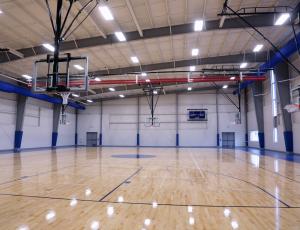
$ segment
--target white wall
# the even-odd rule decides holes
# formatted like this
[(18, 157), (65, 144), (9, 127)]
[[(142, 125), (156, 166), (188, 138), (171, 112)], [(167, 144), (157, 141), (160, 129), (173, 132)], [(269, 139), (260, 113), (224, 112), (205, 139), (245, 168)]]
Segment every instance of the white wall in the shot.
[(13, 149), (14, 145), (15, 121), (16, 119), (16, 95), (2, 92), (0, 92), (0, 150)]
[[(187, 94), (178, 94), (178, 102), (179, 124), (178, 124), (180, 139), (180, 146), (216, 146), (217, 142), (216, 138), (217, 134), (216, 95), (215, 91), (209, 91), (205, 92), (194, 92)], [(102, 123), (103, 145), (122, 146), (136, 146), (136, 137), (138, 130), (138, 98), (127, 98), (115, 100), (103, 101), (103, 110)], [(139, 125), (140, 143), (141, 146), (176, 146), (176, 94), (161, 95), (157, 104), (155, 115), (160, 121), (160, 127), (145, 127), (145, 119), (150, 116), (150, 111), (148, 103), (145, 97), (140, 98)], [(235, 116), (237, 110), (221, 93), (218, 97), (219, 101), (219, 113), (220, 132), (236, 132), (236, 146), (244, 146), (245, 138), (245, 117), (242, 117), (243, 122), (240, 126), (235, 124)], [(100, 105), (87, 106), (87, 110), (79, 112), (79, 145), (86, 145), (86, 132), (95, 132), (100, 133), (100, 122), (101, 118), (100, 111)], [(208, 109), (208, 122), (187, 122), (187, 109), (198, 109), (204, 108)], [(237, 98), (230, 94), (228, 95), (237, 102)]]
[[(265, 148), (267, 149), (281, 151), (285, 151), (285, 146), (283, 133), (284, 129), (283, 125), (282, 116), (280, 116), (280, 123), (278, 127), (278, 142), (274, 144), (273, 137), (273, 124), (272, 111), (270, 78), (268, 76), (268, 80), (263, 83), (263, 92), (264, 116), (264, 122), (265, 144)], [(248, 120), (248, 131), (257, 130), (257, 124), (253, 99), (252, 92), (251, 90), (248, 90), (248, 114), (247, 112)], [(300, 139), (300, 111), (292, 114), (293, 129), (294, 149), (294, 153), (300, 153), (300, 144), (298, 140)], [(290, 78), (295, 78), (290, 83), (291, 87), (296, 87), (294, 86), (300, 85), (300, 79), (298, 75), (294, 70), (290, 70)], [(296, 66), (300, 67), (300, 59), (296, 54), (292, 59), (292, 61)], [(249, 147), (259, 147), (259, 142), (249, 142)], [(279, 97), (277, 95), (278, 101), (278, 107), (280, 114)]]
[[(51, 147), (52, 137), (53, 115), (53, 104), (32, 98), (28, 98), (26, 105), (24, 123), (23, 130), (22, 149), (29, 148)], [(17, 96), (14, 94), (0, 92), (0, 150), (10, 150), (14, 148), (14, 135), (15, 131)], [(57, 146), (75, 145), (75, 118), (74, 109), (67, 109), (67, 119), (70, 124), (68, 125), (59, 125), (58, 141)]]

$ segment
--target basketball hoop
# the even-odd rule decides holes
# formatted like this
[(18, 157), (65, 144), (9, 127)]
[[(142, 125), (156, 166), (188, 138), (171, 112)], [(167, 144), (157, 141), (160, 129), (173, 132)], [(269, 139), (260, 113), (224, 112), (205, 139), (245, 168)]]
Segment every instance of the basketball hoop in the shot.
[(62, 100), (62, 110), (60, 123), (64, 125), (68, 124), (67, 123), (67, 117), (65, 113), (66, 107), (67, 109), (69, 94), (70, 96), (70, 92), (60, 92), (59, 94), (62, 98), (63, 102)]
[(296, 112), (300, 110), (300, 104), (291, 104), (287, 105), (283, 108), (286, 110), (288, 111), (286, 112), (292, 113)]

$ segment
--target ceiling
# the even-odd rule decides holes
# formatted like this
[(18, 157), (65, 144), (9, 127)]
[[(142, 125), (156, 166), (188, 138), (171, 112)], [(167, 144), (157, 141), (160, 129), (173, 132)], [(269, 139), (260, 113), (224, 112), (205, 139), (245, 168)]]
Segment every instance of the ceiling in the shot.
[[(251, 53), (256, 44), (264, 44), (263, 51), (268, 51), (271, 47), (252, 29), (241, 26), (227, 29), (205, 29), (201, 32), (173, 33), (166, 35), (148, 37), (147, 32), (155, 29), (159, 30), (165, 27), (172, 28), (179, 25), (187, 26), (197, 19), (203, 19), (207, 22), (221, 19), (216, 15), (221, 12), (223, 7), (223, 0), (110, 0), (105, 3), (101, 1), (100, 5), (107, 4), (115, 19), (111, 21), (105, 21), (97, 8), (72, 35), (68, 37), (67, 41), (84, 41), (88, 38), (100, 38), (107, 41), (101, 45), (90, 44), (84, 48), (72, 48), (68, 50), (73, 56), (82, 55), (89, 57), (89, 72), (97, 72), (105, 70), (109, 73), (116, 69), (137, 66), (142, 72), (144, 66), (170, 62), (174, 63), (172, 70), (189, 70), (188, 61), (186, 66), (176, 66), (177, 61), (197, 59), (196, 70), (204, 68), (214, 68), (221, 65), (238, 67), (243, 60), (233, 63), (227, 62), (205, 65), (201, 64), (201, 59), (240, 54), (243, 58), (245, 53)], [(7, 48), (22, 51), (26, 49), (34, 53), (18, 60), (4, 60), (0, 65), (0, 71), (16, 78), (21, 78), (22, 74), (32, 75), (32, 67), (34, 60), (44, 58), (46, 51), (39, 46), (44, 43), (53, 43), (53, 33), (44, 0), (0, 0), (0, 10), (4, 13), (0, 14), (0, 26), (1, 30), (0, 43), (0, 48)], [(229, 3), (231, 8), (237, 10), (243, 7), (269, 7), (285, 5), (295, 8), (299, 0), (287, 0), (283, 1), (273, 0), (231, 0)], [(289, 26), (268, 26), (264, 25), (258, 29), (275, 44), (279, 47), (291, 37), (292, 31)], [(136, 31), (139, 36), (126, 42), (107, 42), (111, 35), (118, 31), (130, 33)], [(70, 20), (87, 1), (81, 0), (76, 2), (70, 14)], [(97, 87), (93, 86), (91, 94), (102, 94), (109, 85), (102, 86)], [(196, 57), (191, 57), (191, 48), (198, 48), (200, 54)], [(139, 64), (133, 64), (130, 59), (131, 56), (137, 56), (140, 62)], [(87, 15), (84, 11), (75, 24), (81, 21)], [(56, 0), (49, 0), (52, 10), (54, 10)], [(254, 67), (260, 63), (255, 60), (249, 65)], [(66, 10), (68, 3), (64, 0), (64, 7)], [(113, 78), (123, 78), (127, 76), (121, 75)], [(115, 91), (113, 95), (119, 95)], [(125, 92), (128, 87), (124, 86)], [(170, 68), (159, 68), (165, 70)], [(37, 52), (42, 49), (42, 53)], [(202, 85), (207, 87), (207, 83)]]

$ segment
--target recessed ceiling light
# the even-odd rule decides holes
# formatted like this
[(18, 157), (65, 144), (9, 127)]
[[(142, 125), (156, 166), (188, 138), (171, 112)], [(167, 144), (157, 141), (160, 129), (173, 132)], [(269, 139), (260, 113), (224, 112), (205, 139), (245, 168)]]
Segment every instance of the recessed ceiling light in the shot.
[(230, 80), (235, 80), (235, 77), (230, 77)]
[(126, 97), (122, 94), (120, 95), (118, 96), (122, 98)]
[(146, 77), (147, 75), (147, 73), (145, 72), (143, 72), (142, 71), (141, 76)]
[(114, 92), (116, 90), (113, 88), (109, 88), (109, 92), (110, 91)]
[(221, 88), (226, 89), (228, 88), (228, 85), (222, 85), (224, 86)]
[(192, 87), (188, 87), (187, 90), (190, 91), (192, 90)]
[(114, 19), (114, 18), (110, 10), (107, 6), (99, 6), (100, 13), (101, 13), (105, 20), (110, 21)]
[(158, 93), (158, 91), (157, 90), (153, 90), (153, 94), (157, 95)]
[(248, 63), (244, 62), (240, 64), (240, 68), (246, 68), (248, 65)]
[(203, 30), (204, 22), (203, 20), (196, 20), (194, 23), (194, 31), (202, 31)]
[(190, 66), (190, 71), (195, 71), (196, 67), (194, 66)]
[(263, 46), (262, 44), (259, 44), (254, 47), (253, 52), (257, 52), (262, 51), (260, 50), (264, 47)]
[(192, 50), (192, 56), (198, 56), (199, 52), (199, 49), (195, 48), (193, 49)]
[(126, 37), (125, 36), (122, 32), (115, 32), (115, 35), (120, 42), (122, 42), (126, 41)]
[(77, 64), (75, 64), (74, 67), (79, 70), (83, 70), (85, 69), (81, 66)]
[(100, 82), (102, 80), (98, 77), (96, 77), (95, 80), (96, 81)]
[(281, 25), (282, 25), (290, 18), (290, 14), (288, 13), (283, 13), (283, 15), (282, 13), (276, 21), (275, 24), (276, 26)]
[(55, 50), (54, 46), (52, 46), (52, 45), (48, 43), (43, 43), (45, 44), (42, 44), (45, 48), (52, 52), (56, 51)]
[(32, 77), (26, 74), (23, 74), (22, 77), (28, 80), (31, 80), (32, 78)]
[(79, 95), (74, 93), (71, 95), (74, 97), (79, 97)]
[(146, 79), (145, 81), (149, 83), (150, 81), (150, 79)]
[[(86, 193), (86, 196), (89, 196), (90, 192), (89, 194), (89, 191), (86, 191), (85, 195)], [(93, 101), (89, 99), (88, 98), (87, 102), (92, 103)]]
[(135, 63), (139, 63), (139, 61), (137, 57), (136, 56), (132, 56), (131, 59), (132, 62)]

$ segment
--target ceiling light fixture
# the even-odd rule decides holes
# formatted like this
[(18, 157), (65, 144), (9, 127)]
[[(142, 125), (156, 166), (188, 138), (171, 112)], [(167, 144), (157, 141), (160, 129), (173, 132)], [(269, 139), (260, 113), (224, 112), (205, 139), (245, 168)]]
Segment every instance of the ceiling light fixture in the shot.
[(26, 74), (23, 74), (22, 77), (28, 80), (31, 80), (32, 78), (32, 77)]
[(150, 79), (148, 79), (144, 80), (148, 83), (150, 82)]
[(43, 45), (42, 43), (43, 47), (44, 47), (50, 51), (53, 52), (55, 51), (54, 45), (53, 47), (52, 45), (48, 43), (44, 43)]
[(157, 95), (159, 93), (157, 92), (159, 91), (155, 90), (154, 89), (153, 94)]
[(190, 66), (190, 70), (191, 72), (195, 71), (196, 67), (194, 66)]
[(74, 93), (71, 95), (74, 97), (79, 97), (79, 95)]
[[(86, 191), (86, 196), (88, 196), (90, 194), (89, 191)], [(93, 101), (89, 99), (88, 98), (87, 102), (92, 103)]]
[(126, 37), (125, 36), (122, 32), (115, 32), (115, 35), (120, 42), (122, 42), (126, 41)]
[(190, 91), (192, 90), (192, 87), (188, 87), (187, 90)]
[(257, 52), (262, 51), (260, 50), (264, 47), (263, 46), (262, 44), (259, 44), (254, 47), (253, 52)]
[(107, 6), (99, 6), (99, 8), (100, 12), (105, 20), (109, 21), (114, 20), (114, 18), (110, 10)]
[(122, 98), (126, 97), (122, 94), (118, 96), (121, 98)]
[(113, 88), (109, 88), (109, 92), (110, 91), (114, 92), (116, 90)]
[(277, 26), (282, 25), (290, 18), (290, 14), (288, 13), (285, 13), (281, 14), (277, 20), (276, 19), (275, 25)]
[(135, 63), (139, 63), (139, 59), (135, 56), (132, 56), (131, 59), (132, 62)]
[(141, 76), (146, 77), (147, 75), (147, 73), (145, 72), (143, 72), (142, 71)]
[(230, 80), (235, 80), (237, 78), (233, 77), (230, 77)]
[(100, 82), (102, 80), (98, 77), (96, 77), (95, 80), (96, 81)]
[(76, 65), (72, 65), (77, 69), (79, 70), (83, 70), (85, 69), (81, 66), (77, 64), (74, 64)]
[(224, 86), (221, 88), (226, 89), (228, 88), (228, 85), (222, 85)]
[(240, 64), (240, 68), (246, 68), (248, 65), (248, 63), (244, 62)]
[(203, 30), (204, 22), (203, 20), (196, 20), (194, 23), (194, 31), (202, 31)]
[(192, 56), (198, 56), (199, 52), (199, 49), (195, 48), (193, 49), (192, 50)]

